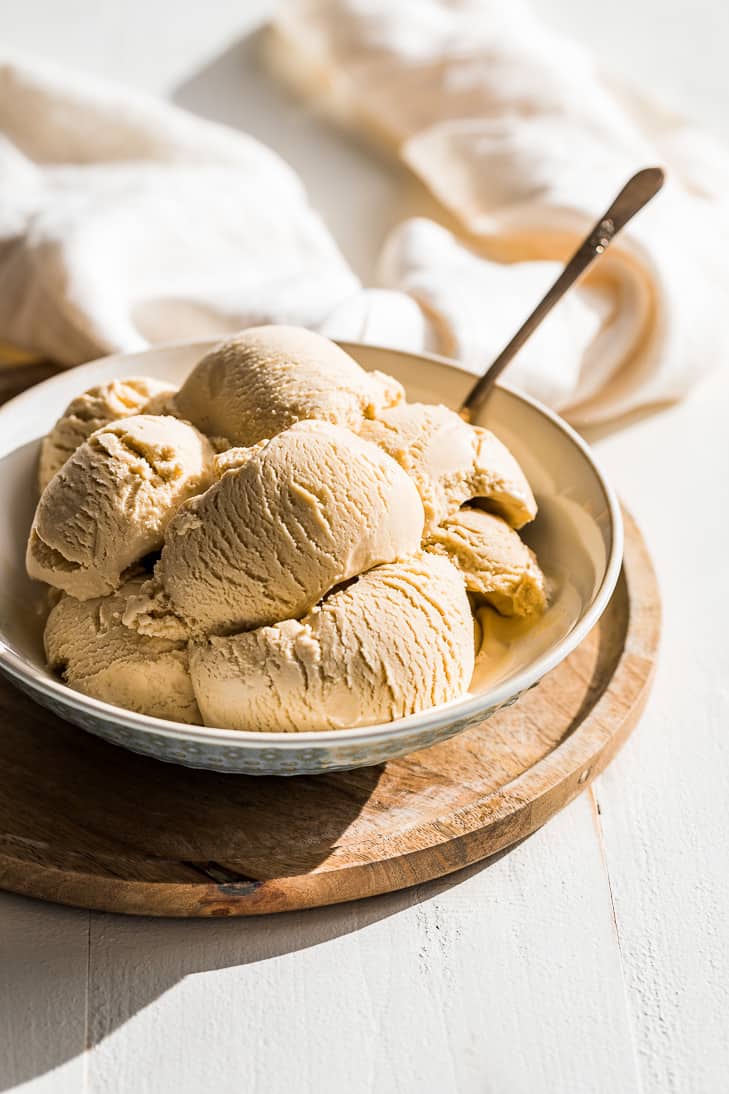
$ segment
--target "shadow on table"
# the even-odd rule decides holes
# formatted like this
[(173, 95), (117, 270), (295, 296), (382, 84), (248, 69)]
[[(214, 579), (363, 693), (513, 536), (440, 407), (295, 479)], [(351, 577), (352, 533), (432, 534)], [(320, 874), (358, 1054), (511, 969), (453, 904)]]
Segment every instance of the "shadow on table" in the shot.
[(381, 247), (388, 232), (406, 215), (432, 212), (436, 207), (434, 200), (395, 159), (382, 157), (376, 148), (359, 140), (356, 134), (345, 132), (320, 115), (272, 74), (263, 56), (266, 30), (261, 29), (238, 41), (177, 87), (172, 97), (176, 104), (205, 118), (244, 131), (279, 153), (301, 177), (312, 202), (355, 271), (365, 282), (372, 282)]
[[(88, 958), (85, 1030), (78, 1021), (65, 1022), (59, 1013), (56, 1021), (39, 1022), (32, 1017), (48, 1009), (48, 970), (39, 971), (37, 945), (31, 934), (14, 946), (11, 985), (5, 968), (2, 973), (10, 995), (22, 999), (29, 1020), (21, 1023), (11, 1045), (0, 1050), (0, 1092), (47, 1073), (96, 1046), (188, 976), (263, 962), (327, 943), (404, 912), (465, 881), (509, 853), (511, 847), (488, 860), (432, 882), (366, 900), (307, 911), (249, 918), (180, 920), (131, 917), (54, 908), (26, 898), (10, 896), (18, 914), (27, 914), (28, 923), (41, 908), (66, 922), (78, 916), (77, 931), (88, 932)], [(60, 1006), (71, 1006), (63, 983), (54, 985)]]

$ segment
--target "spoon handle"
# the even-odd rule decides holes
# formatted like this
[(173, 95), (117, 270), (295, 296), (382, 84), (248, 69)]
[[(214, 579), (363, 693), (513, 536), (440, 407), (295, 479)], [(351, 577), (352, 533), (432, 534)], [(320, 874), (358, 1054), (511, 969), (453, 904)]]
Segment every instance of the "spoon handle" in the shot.
[(469, 421), (483, 405), (496, 379), (563, 295), (594, 261), (603, 254), (611, 242), (625, 224), (653, 198), (663, 185), (664, 173), (659, 167), (642, 169), (627, 182), (608, 209), (593, 227), (568, 262), (554, 283), (520, 328), (472, 388), (462, 404), (461, 415)]

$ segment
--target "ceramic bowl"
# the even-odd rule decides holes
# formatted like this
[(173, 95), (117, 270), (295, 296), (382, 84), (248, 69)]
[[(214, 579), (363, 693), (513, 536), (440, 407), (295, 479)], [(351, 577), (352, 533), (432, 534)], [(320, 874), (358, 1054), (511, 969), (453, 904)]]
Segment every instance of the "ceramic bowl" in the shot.
[[(26, 577), (24, 566), (25, 544), (37, 496), (35, 478), (39, 441), (75, 394), (114, 377), (141, 374), (180, 383), (213, 341), (196, 341), (106, 358), (61, 374), (25, 392), (0, 409), (0, 643), (0, 668), (18, 687), (63, 718), (111, 742), (164, 761), (224, 772), (275, 775), (312, 774), (372, 765), (427, 747), (474, 726), (516, 699), (571, 652), (599, 619), (614, 589), (622, 560), (622, 524), (617, 501), (587, 446), (559, 417), (529, 398), (502, 386), (495, 390), (480, 421), (501, 436), (523, 466), (540, 506), (537, 518), (523, 536), (536, 551), (551, 584), (551, 605), (540, 624), (519, 634), (494, 632), (500, 656), (482, 665), (467, 697), (390, 723), (331, 732), (255, 733), (186, 725), (144, 716), (74, 692), (45, 667), (42, 643), (46, 599), (44, 588)], [(411, 400), (442, 402), (457, 408), (474, 377), (446, 360), (354, 344), (344, 346), (367, 369), (381, 369), (402, 381)]]

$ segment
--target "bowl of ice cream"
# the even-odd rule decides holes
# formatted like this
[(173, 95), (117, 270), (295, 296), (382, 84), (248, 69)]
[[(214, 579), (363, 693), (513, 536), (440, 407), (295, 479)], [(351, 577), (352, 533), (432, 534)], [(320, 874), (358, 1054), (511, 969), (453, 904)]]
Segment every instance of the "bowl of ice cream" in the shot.
[(596, 622), (613, 592), (622, 557), (622, 527), (617, 502), (585, 443), (555, 414), (505, 386), (496, 389), (474, 430), (451, 415), (472, 383), (472, 376), (443, 359), (354, 344), (326, 352), (297, 341), (298, 369), (281, 375), (262, 350), (244, 384), (229, 386), (235, 347), (221, 351), (216, 342), (192, 342), (110, 357), (54, 377), (0, 408), (0, 559), (0, 671), (63, 718), (114, 743), (171, 762), (221, 771), (287, 775), (343, 770), (382, 762), (445, 740), (512, 702), (570, 653)]

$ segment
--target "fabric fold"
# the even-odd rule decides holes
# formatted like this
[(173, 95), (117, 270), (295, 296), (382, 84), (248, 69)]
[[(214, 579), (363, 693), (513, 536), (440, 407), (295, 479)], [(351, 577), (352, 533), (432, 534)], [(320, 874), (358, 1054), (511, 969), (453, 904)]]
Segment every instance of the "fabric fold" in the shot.
[(361, 287), (317, 213), (311, 207), (299, 178), (277, 155), (253, 139), (154, 100), (30, 62), (12, 60), (0, 65), (0, 339), (70, 366), (107, 352), (139, 350), (153, 342), (217, 333), (267, 321), (318, 325)]
[(509, 378), (579, 422), (608, 418), (645, 404), (680, 397), (729, 351), (729, 338), (719, 317), (729, 278), (723, 258), (729, 238), (729, 155), (719, 143), (646, 97), (605, 78), (586, 51), (540, 24), (522, 3), (478, 0), (294, 0), (283, 8), (275, 21), (274, 65), (334, 116), (385, 144), (422, 180), (461, 228), (460, 238), (422, 219), (398, 227), (385, 246), (382, 274), (387, 284), (411, 291), (433, 320), (443, 348), (479, 371), (507, 340), (616, 192), (637, 169), (654, 164), (666, 166), (670, 180), (658, 198), (635, 219), (569, 300), (563, 301), (510, 368)]

